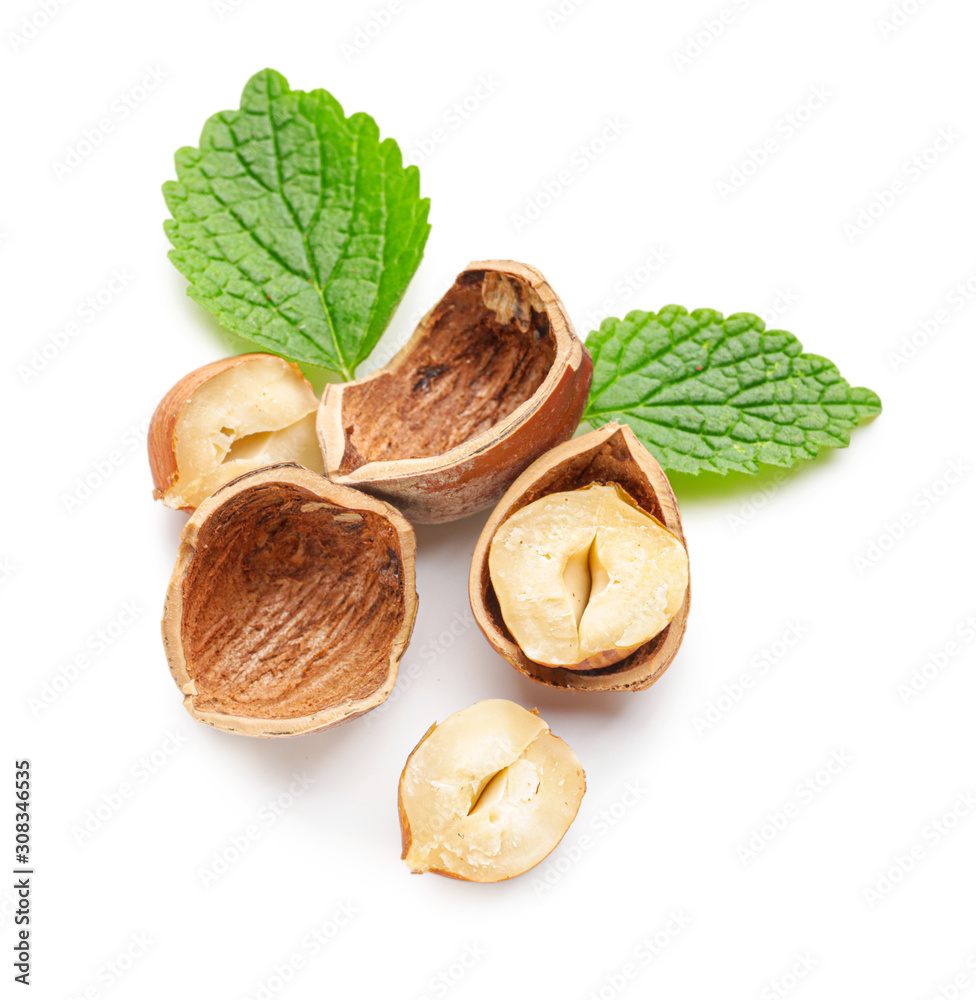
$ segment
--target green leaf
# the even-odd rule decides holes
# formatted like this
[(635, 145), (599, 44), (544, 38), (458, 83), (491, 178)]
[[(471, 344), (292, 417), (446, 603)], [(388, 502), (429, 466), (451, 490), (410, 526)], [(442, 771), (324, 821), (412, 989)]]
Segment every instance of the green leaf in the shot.
[(798, 338), (782, 330), (767, 331), (761, 318), (745, 312), (726, 317), (711, 309), (691, 311), (671, 305), (656, 313), (633, 311), (623, 320), (608, 318), (585, 341), (594, 359), (594, 376), (584, 420), (599, 425), (613, 419), (627, 423), (666, 469), (695, 474), (702, 471), (758, 473), (760, 463), (789, 467), (799, 460), (815, 457), (821, 447), (847, 447), (849, 430), (882, 410), (878, 396), (866, 388), (852, 388), (830, 360), (803, 352)]
[(391, 138), (381, 142), (375, 120), (361, 112), (346, 118), (339, 103), (326, 91), (291, 91), (285, 78), (269, 68), (254, 75), (244, 88), (240, 110), (220, 112), (206, 121), (198, 148), (182, 147), (175, 156), (178, 180), (167, 182), (162, 189), (172, 217), (164, 226), (173, 248), (168, 256), (189, 281), (188, 294), (232, 331), (286, 357), (325, 367), (350, 379), (378, 341), (419, 264), (430, 228), (427, 222), (429, 199), (420, 199), (417, 167), (404, 168), (399, 148)]

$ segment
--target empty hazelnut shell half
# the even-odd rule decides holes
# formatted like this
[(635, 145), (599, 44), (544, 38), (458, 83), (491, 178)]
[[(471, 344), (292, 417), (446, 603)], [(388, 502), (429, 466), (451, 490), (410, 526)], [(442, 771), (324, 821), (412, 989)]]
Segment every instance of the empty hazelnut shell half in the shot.
[(572, 327), (560, 300), (536, 268), (510, 261), (472, 262), (438, 303), (421, 321), (411, 339), (387, 366), (355, 382), (326, 386), (320, 406), (317, 426), (327, 474), (333, 482), (362, 489), (397, 506), (412, 522), (425, 523), (451, 521), (490, 506), (536, 457), (573, 435), (584, 409), (592, 377), (592, 361)]
[(655, 518), (685, 546), (678, 506), (665, 473), (628, 426), (612, 423), (555, 447), (531, 465), (511, 486), (493, 512), (483, 530), (474, 553), (469, 580), (469, 595), (475, 619), (493, 648), (527, 677), (552, 687), (578, 691), (643, 690), (659, 678), (677, 653), (686, 625), (690, 599), (690, 586), (686, 589), (683, 604), (663, 630), (622, 659), (597, 669), (582, 670), (542, 665), (529, 659), (516, 643), (501, 614), (500, 605), (492, 584), (489, 566), (490, 543), (500, 526), (515, 512), (546, 495), (583, 488), (594, 483), (619, 485), (640, 508)]
[(318, 399), (297, 365), (273, 355), (252, 353), (219, 360), (189, 373), (166, 394), (153, 414), (148, 436), (150, 466), (154, 484), (154, 497), (172, 508), (192, 511), (202, 500), (224, 484), (248, 472), (282, 462), (294, 462), (321, 474), (324, 468), (314, 426)]
[(185, 707), (197, 720), (230, 732), (259, 736), (296, 735), (336, 726), (376, 707), (389, 696), (416, 617), (415, 538), (409, 523), (388, 504), (330, 481), (294, 464), (273, 466), (242, 476), (203, 501), (183, 529), (175, 568), (167, 592), (162, 632), (171, 671), (183, 693)]

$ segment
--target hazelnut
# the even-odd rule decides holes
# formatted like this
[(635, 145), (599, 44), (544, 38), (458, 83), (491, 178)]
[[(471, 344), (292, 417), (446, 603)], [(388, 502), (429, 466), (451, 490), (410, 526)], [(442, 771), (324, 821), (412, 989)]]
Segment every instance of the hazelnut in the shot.
[(410, 520), (423, 524), (458, 519), (493, 504), (522, 470), (546, 450), (572, 436), (582, 415), (592, 378), (592, 360), (575, 333), (559, 299), (537, 269), (512, 261), (483, 261), (470, 264), (436, 306), (423, 318), (409, 342), (387, 366), (355, 382), (326, 386), (319, 409), (318, 430), (328, 477), (337, 483), (362, 489), (395, 504)]
[(565, 742), (554, 736), (539, 715), (505, 699), (483, 700), (431, 727), (407, 759), (399, 784), (399, 809), (403, 846), (403, 859), (414, 872), (432, 872), (467, 881), (496, 882), (514, 877), (537, 865), (556, 847), (575, 818), (585, 790), (585, 775), (578, 759)]
[(226, 731), (258, 736), (293, 735), (325, 729), (355, 718), (382, 703), (389, 696), (416, 617), (415, 538), (409, 523), (391, 506), (290, 463), (251, 472), (229, 483), (201, 503), (184, 528), (175, 567), (167, 593), (162, 631), (171, 672), (184, 695), (185, 708), (198, 720)]
[(689, 564), (684, 546), (651, 515), (640, 509), (619, 485), (590, 484), (576, 490), (546, 494), (510, 515), (495, 533), (489, 548), (489, 576), (505, 623), (525, 655), (541, 664), (578, 670), (597, 669), (619, 661), (661, 631), (681, 608), (687, 586)]
[[(488, 519), (475, 549), (469, 581), (469, 594), (475, 619), (493, 647), (523, 674), (548, 686), (583, 691), (642, 690), (658, 679), (676, 655), (686, 624), (690, 598), (686, 550), (677, 504), (665, 473), (628, 427), (612, 423), (556, 447), (536, 461), (514, 482)], [(517, 611), (519, 586), (512, 572), (533, 573), (512, 557), (511, 544), (520, 531), (535, 533), (541, 549), (552, 549), (552, 572), (536, 577), (536, 592)], [(544, 501), (535, 511), (545, 511), (571, 491), (589, 512), (579, 537), (545, 516), (534, 528), (529, 505)], [(607, 554), (601, 558), (607, 570), (618, 566), (632, 578), (607, 592), (599, 576), (601, 560), (595, 553), (592, 565), (585, 537), (598, 538), (602, 531), (608, 536)], [(587, 639), (574, 649), (568, 627), (580, 607), (587, 609), (590, 601), (599, 620), (585, 637), (577, 624), (577, 641)], [(641, 539), (643, 562), (659, 565), (628, 566), (628, 545), (633, 556)], [(577, 559), (567, 580), (559, 561), (581, 552), (586, 555)], [(538, 600), (547, 585), (554, 589), (549, 604)], [(525, 513), (506, 529), (507, 522), (524, 509)], [(556, 641), (564, 624), (563, 645)], [(594, 483), (613, 490), (592, 490)], [(581, 579), (572, 580), (574, 568)]]
[(185, 376), (167, 393), (154, 412), (148, 436), (150, 464), (155, 488), (154, 497), (173, 509), (192, 510), (207, 496), (226, 483), (247, 472), (282, 462), (295, 462), (319, 473), (325, 471), (315, 432), (316, 395), (296, 365), (269, 354), (247, 354), (210, 363)]

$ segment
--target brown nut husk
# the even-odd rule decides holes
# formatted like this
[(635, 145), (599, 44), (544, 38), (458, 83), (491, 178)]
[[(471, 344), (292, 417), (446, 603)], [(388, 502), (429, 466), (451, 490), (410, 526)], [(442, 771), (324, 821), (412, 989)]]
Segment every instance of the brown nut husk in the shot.
[(488, 699), (475, 704), (432, 726), (409, 756), (400, 779), (398, 801), (404, 860), (414, 873), (430, 872), (466, 881), (495, 882), (510, 879), (537, 865), (556, 847), (575, 818), (585, 790), (585, 774), (575, 754), (564, 741), (554, 736), (539, 715), (505, 699)]
[(330, 728), (362, 715), (383, 702), (391, 691), (416, 618), (415, 539), (411, 525), (390, 505), (289, 463), (243, 475), (202, 502), (183, 530), (176, 564), (167, 593), (162, 629), (170, 669), (192, 717), (225, 731), (255, 736), (290, 736)]
[(391, 502), (415, 523), (445, 522), (463, 517), (493, 504), (522, 470), (552, 446), (570, 438), (579, 424), (592, 380), (592, 362), (554, 291), (534, 267), (511, 261), (472, 262), (436, 306), (423, 318), (409, 342), (387, 366), (355, 382), (325, 387), (317, 423), (327, 476), (334, 482), (361, 489)]
[(525, 675), (548, 686), (577, 691), (644, 690), (656, 681), (675, 657), (684, 633), (690, 602), (690, 584), (686, 587), (682, 604), (663, 630), (619, 660), (592, 670), (543, 665), (528, 658), (506, 626), (492, 582), (489, 563), (491, 545), (497, 531), (513, 514), (542, 497), (562, 492), (582, 489), (593, 484), (617, 484), (637, 506), (662, 524), (686, 548), (678, 507), (665, 473), (628, 426), (612, 423), (558, 446), (536, 461), (514, 482), (495, 509), (482, 532), (473, 557), (469, 582), (469, 595), (475, 619), (493, 648)]
[(148, 435), (149, 457), (155, 490), (153, 496), (171, 508), (192, 511), (203, 499), (228, 482), (248, 472), (283, 462), (294, 462), (321, 474), (325, 469), (314, 426), (319, 399), (297, 366), (274, 355), (254, 353), (219, 360), (189, 373), (169, 391), (154, 411)]

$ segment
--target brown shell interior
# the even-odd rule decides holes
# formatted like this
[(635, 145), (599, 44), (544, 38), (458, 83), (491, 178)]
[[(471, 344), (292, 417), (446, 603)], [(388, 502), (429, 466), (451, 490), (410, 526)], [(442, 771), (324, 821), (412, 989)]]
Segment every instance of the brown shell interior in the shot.
[(517, 276), (496, 271), (476, 270), (463, 273), (422, 324), (423, 335), (415, 336), (405, 356), (377, 377), (344, 388), (341, 413), (347, 442), (339, 473), (345, 476), (366, 463), (437, 456), (460, 445), (504, 419), (538, 390), (555, 361), (556, 343), (544, 305), (532, 286)]
[[(547, 494), (578, 489), (593, 483), (604, 484), (615, 483), (622, 487), (641, 508), (666, 525), (667, 518), (657, 495), (648, 483), (646, 474), (632, 456), (623, 434), (618, 431), (594, 449), (575, 455), (546, 472), (527, 489), (506, 513), (506, 519), (523, 507)], [(609, 666), (587, 671), (572, 670), (532, 663), (533, 673), (557, 686), (573, 686), (573, 678), (607, 676), (625, 672), (654, 656), (665, 643), (673, 627), (684, 627), (683, 615), (678, 617), (656, 635), (626, 657)], [(490, 576), (488, 558), (482, 563), (480, 584), (485, 608), (495, 628), (517, 646), (517, 642), (505, 624)], [(670, 530), (684, 540), (672, 524), (668, 526)]]
[(196, 685), (196, 710), (270, 719), (288, 719), (313, 714), (343, 702), (365, 698), (375, 692), (389, 676), (391, 648), (406, 614), (400, 543), (394, 527), (379, 514), (335, 505), (293, 483), (263, 483), (235, 494), (200, 527), (194, 555), (183, 580), (182, 640), (187, 670)]

